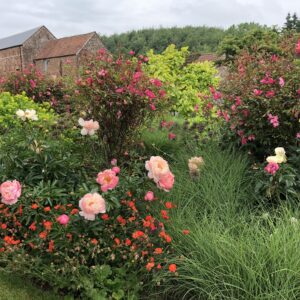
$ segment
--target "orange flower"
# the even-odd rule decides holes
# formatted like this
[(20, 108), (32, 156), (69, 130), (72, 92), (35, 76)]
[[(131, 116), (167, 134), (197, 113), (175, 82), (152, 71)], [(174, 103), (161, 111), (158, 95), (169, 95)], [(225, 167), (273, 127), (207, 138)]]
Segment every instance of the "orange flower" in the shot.
[(76, 208), (75, 208), (71, 210), (70, 214), (73, 215), (78, 214), (79, 210)]
[(29, 227), (30, 230), (35, 231), (36, 229), (36, 222), (33, 222)]
[(117, 219), (117, 220), (122, 226), (126, 225), (126, 221), (122, 216), (118, 216)]
[(165, 231), (161, 231), (159, 234), (159, 236), (163, 238), (167, 243), (171, 243), (172, 239), (171, 238), (168, 234), (165, 233)]
[(168, 212), (165, 210), (161, 210), (161, 214), (164, 219), (169, 219)]
[(91, 243), (95, 245), (99, 244), (98, 243), (97, 239), (93, 238), (92, 240), (91, 238)]
[(44, 208), (45, 213), (46, 212), (48, 212), (52, 209), (48, 206)]
[(144, 232), (137, 230), (139, 231), (135, 231), (132, 235), (133, 238), (136, 239), (141, 237), (144, 236)]
[(169, 267), (169, 271), (172, 272), (176, 272), (176, 267), (177, 269), (176, 264), (170, 264)]
[(42, 239), (46, 239), (47, 235), (47, 231), (42, 231), (44, 232), (39, 233), (39, 237)]
[(14, 240), (14, 239), (13, 237), (5, 236), (3, 240), (8, 244), (12, 245), (16, 245), (20, 243), (20, 240)]
[(53, 223), (50, 221), (44, 221), (43, 224), (46, 230), (49, 231), (53, 228), (52, 227)]
[(53, 252), (54, 248), (54, 240), (50, 240), (50, 241), (48, 245), (48, 250), (49, 252)]
[(102, 220), (107, 221), (105, 220), (109, 220), (109, 218), (108, 214), (104, 214), (101, 216)]
[(114, 238), (114, 240), (117, 246), (118, 245), (119, 247), (120, 243), (120, 239), (118, 238)]
[(163, 251), (163, 249), (161, 248), (155, 248), (154, 253), (155, 254), (161, 254)]
[(134, 201), (130, 201), (129, 200), (128, 205), (134, 212), (137, 212), (137, 209), (136, 209)]
[(38, 205), (34, 203), (34, 204), (31, 205), (31, 208), (35, 210), (36, 209), (39, 207)]
[(150, 273), (151, 269), (155, 266), (155, 263), (153, 262), (149, 262), (150, 263), (147, 263), (146, 268)]
[(165, 207), (168, 209), (173, 209), (171, 208), (175, 207), (172, 202), (169, 202), (169, 201), (165, 203)]
[(191, 232), (190, 231), (186, 229), (181, 232), (185, 235), (187, 235)]

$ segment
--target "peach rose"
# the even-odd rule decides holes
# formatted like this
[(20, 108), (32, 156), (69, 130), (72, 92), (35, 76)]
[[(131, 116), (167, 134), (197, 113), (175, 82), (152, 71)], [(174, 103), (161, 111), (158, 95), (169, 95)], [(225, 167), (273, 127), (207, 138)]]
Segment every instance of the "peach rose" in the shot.
[(2, 201), (4, 204), (11, 205), (16, 203), (21, 195), (21, 184), (16, 180), (12, 181), (7, 181), (1, 184), (0, 187), (0, 193), (2, 197)]
[(106, 190), (111, 190), (115, 188), (117, 185), (119, 181), (119, 179), (115, 172), (114, 171), (110, 169), (107, 169), (102, 172), (98, 173), (96, 181), (101, 185), (101, 190), (104, 192), (108, 191)]
[(166, 174), (170, 171), (169, 168), (168, 162), (161, 157), (159, 156), (153, 156), (149, 159), (151, 160), (146, 161), (145, 166), (145, 167), (148, 172), (148, 176), (151, 180), (152, 179), (157, 183), (162, 175)]
[(99, 128), (99, 123), (97, 121), (89, 120), (85, 121), (84, 119), (80, 118), (79, 118), (78, 122), (80, 126), (82, 126), (81, 134), (84, 135), (94, 135), (95, 133)]
[(169, 192), (172, 188), (174, 184), (174, 177), (173, 173), (169, 171), (169, 172), (163, 175), (161, 175), (157, 184), (157, 186), (161, 189), (162, 189), (167, 192)]
[(79, 206), (81, 210), (79, 213), (82, 216), (87, 220), (95, 220), (95, 216), (100, 213), (105, 213), (106, 211), (106, 204), (104, 199), (100, 194), (96, 193), (87, 193), (79, 202)]

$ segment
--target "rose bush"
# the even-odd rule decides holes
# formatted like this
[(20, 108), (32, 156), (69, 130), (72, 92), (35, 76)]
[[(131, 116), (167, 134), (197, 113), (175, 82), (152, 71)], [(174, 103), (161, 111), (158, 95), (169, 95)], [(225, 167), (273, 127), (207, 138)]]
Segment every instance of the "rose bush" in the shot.
[(299, 124), (300, 110), (300, 65), (295, 60), (295, 45), (297, 40), (297, 36), (282, 37), (280, 46), (282, 51), (282, 55), (273, 55), (264, 52), (254, 53), (244, 52), (238, 56), (229, 74), (227, 80), (224, 80), (221, 89), (222, 93), (216, 91), (212, 89), (213, 102), (218, 108), (218, 116), (223, 119), (227, 129), (226, 136), (230, 139), (248, 148), (261, 159), (267, 154), (268, 155), (278, 144), (284, 147), (289, 147), (296, 144), (296, 138), (300, 128)]

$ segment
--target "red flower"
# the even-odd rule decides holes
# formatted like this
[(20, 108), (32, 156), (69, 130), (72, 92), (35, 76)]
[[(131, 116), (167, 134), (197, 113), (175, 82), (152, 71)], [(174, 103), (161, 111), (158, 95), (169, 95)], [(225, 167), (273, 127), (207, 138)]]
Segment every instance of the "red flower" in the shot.
[(114, 240), (117, 246), (118, 245), (119, 247), (120, 243), (120, 239), (119, 238), (115, 238)]
[(37, 209), (39, 206), (38, 205), (34, 203), (34, 204), (31, 205), (32, 210), (33, 209)]
[(172, 140), (176, 138), (176, 134), (175, 134), (171, 132), (168, 134), (169, 141), (170, 140)]
[(168, 212), (165, 210), (161, 210), (161, 212), (162, 218), (167, 219), (165, 220), (169, 219)]
[(40, 233), (39, 236), (41, 239), (46, 239), (47, 235), (47, 231), (44, 231)]
[(169, 271), (172, 272), (176, 272), (177, 266), (176, 268), (176, 264), (170, 264), (169, 267)]
[(122, 226), (126, 225), (126, 221), (122, 216), (118, 216), (117, 219), (117, 220)]
[(76, 208), (75, 208), (71, 210), (70, 215), (73, 215), (78, 214), (79, 210)]
[(52, 209), (48, 206), (44, 208), (45, 213), (46, 212), (48, 212)]
[(52, 227), (53, 223), (50, 221), (44, 221), (43, 224), (46, 230), (49, 231), (53, 228)]
[(33, 222), (29, 227), (30, 230), (35, 231), (36, 229), (36, 222)]
[(132, 242), (131, 241), (131, 240), (127, 238), (125, 241), (125, 244), (128, 246), (130, 246)]
[(147, 263), (146, 268), (150, 273), (151, 269), (155, 266), (155, 263), (153, 262), (149, 262), (150, 263)]
[(190, 231), (186, 229), (181, 232), (185, 235), (187, 235), (191, 232)]
[(157, 254), (162, 254), (163, 250), (162, 248), (155, 248), (154, 252), (152, 253)]
[(101, 216), (102, 220), (107, 221), (105, 220), (109, 220), (109, 218), (108, 214), (104, 214)]
[(168, 209), (170, 209), (174, 207), (173, 203), (168, 201), (168, 202), (165, 203), (165, 207)]
[(99, 244), (98, 243), (97, 239), (93, 238), (92, 240), (91, 238), (91, 243), (95, 245)]
[(138, 231), (140, 230), (136, 231), (132, 234), (132, 238), (136, 239), (141, 237), (144, 236), (144, 232), (142, 231)]
[(49, 252), (53, 252), (54, 248), (54, 240), (50, 240), (50, 241), (48, 245), (48, 250)]
[(5, 224), (1, 224), (1, 229), (3, 229), (3, 230), (7, 228), (7, 225)]

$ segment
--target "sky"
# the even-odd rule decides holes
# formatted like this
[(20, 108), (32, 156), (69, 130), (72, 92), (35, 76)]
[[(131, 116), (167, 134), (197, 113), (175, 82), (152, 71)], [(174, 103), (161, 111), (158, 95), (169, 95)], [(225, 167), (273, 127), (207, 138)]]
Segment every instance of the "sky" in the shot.
[(244, 22), (256, 22), (268, 25), (282, 25), (288, 12), (295, 12), (300, 16), (300, 0), (9, 0), (0, 0), (0, 9), (1, 13), (0, 24), (0, 38), (31, 29), (44, 24), (57, 38), (67, 36), (94, 31), (107, 35), (145, 28), (170, 27), (175, 26), (180, 27), (189, 25), (196, 26), (206, 25), (226, 28), (233, 24)]

